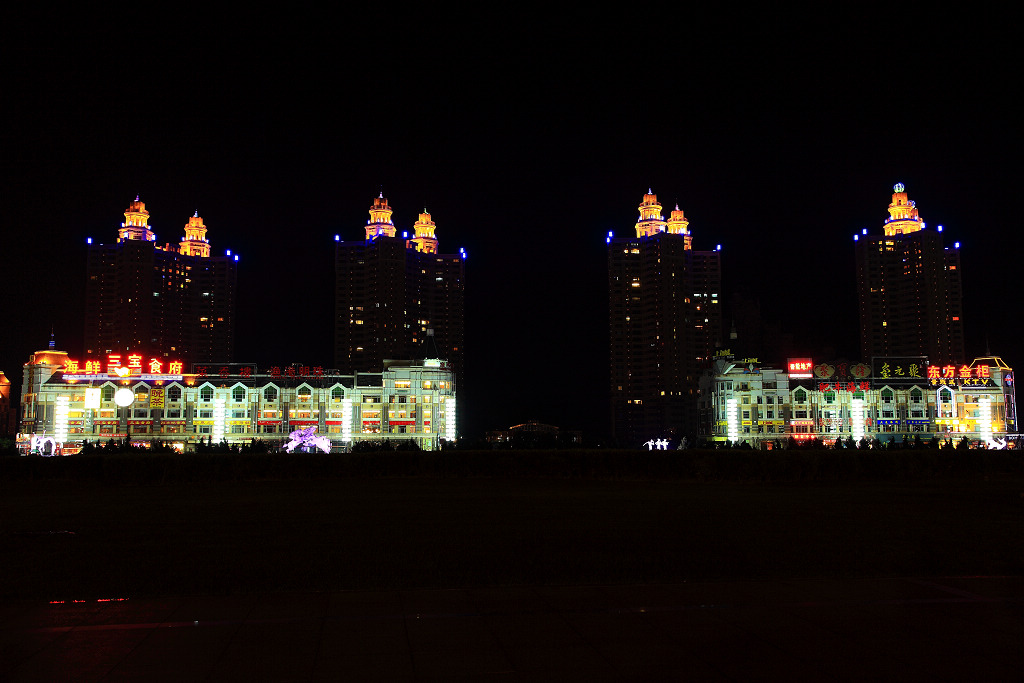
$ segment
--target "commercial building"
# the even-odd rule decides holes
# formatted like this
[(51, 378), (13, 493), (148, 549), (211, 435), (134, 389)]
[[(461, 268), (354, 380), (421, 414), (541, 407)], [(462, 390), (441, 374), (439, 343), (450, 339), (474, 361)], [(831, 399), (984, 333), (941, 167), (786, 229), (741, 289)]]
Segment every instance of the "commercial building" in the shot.
[(11, 383), (2, 370), (0, 370), (0, 435), (9, 435), (14, 433), (15, 420), (17, 412), (16, 407), (11, 405)]
[(934, 230), (927, 229), (914, 202), (910, 201), (903, 185), (896, 184), (882, 235), (869, 235), (866, 230), (854, 236), (861, 337), (861, 354), (865, 361), (877, 356), (926, 356), (937, 364), (963, 363), (965, 356), (959, 242), (950, 247), (944, 246), (941, 224)]
[(617, 238), (610, 232), (607, 238), (608, 252), (610, 356), (610, 409), (613, 438), (622, 445), (638, 445), (652, 438), (674, 438), (697, 434), (697, 385), (701, 371), (708, 366), (721, 339), (721, 279), (720, 246), (713, 251), (694, 251), (688, 221), (677, 205), (666, 221), (656, 195), (649, 190), (640, 205), (635, 237)]
[(367, 372), (381, 367), (385, 360), (428, 356), (444, 358), (460, 378), (463, 369), (465, 253), (440, 254), (435, 224), (425, 209), (413, 226), (413, 237), (406, 231), (399, 237), (392, 220), (392, 210), (382, 192), (370, 208), (364, 239), (346, 242), (336, 235), (335, 267), (335, 366), (345, 373)]
[(970, 439), (999, 447), (1007, 436), (1018, 438), (1013, 370), (999, 357), (978, 358), (968, 365), (932, 365), (923, 357), (875, 358), (874, 363), (816, 362), (809, 358), (790, 358), (786, 368), (774, 368), (757, 363), (755, 359), (735, 359), (721, 356), (701, 379), (702, 440), (710, 442), (745, 442), (756, 447), (773, 447), (793, 438), (799, 441), (817, 439), (830, 444), (839, 438), (891, 440)]
[(456, 440), (456, 392), (454, 372), (445, 361), (433, 360), (394, 362), (376, 372), (341, 375), (320, 367), (294, 366), (263, 368), (247, 364), (213, 365), (196, 374), (184, 373), (183, 362), (133, 354), (125, 359), (114, 353), (101, 360), (73, 361), (65, 352), (50, 350), (33, 353), (25, 367), (19, 446), (23, 449), (76, 453), (86, 439), (93, 442), (127, 438), (140, 445), (156, 440), (189, 451), (200, 442), (243, 444), (258, 439), (279, 445), (288, 441), (290, 432), (311, 427), (330, 439), (334, 450), (347, 450), (362, 442), (412, 443), (423, 449), (436, 449), (442, 440)]
[(144, 351), (165, 358), (182, 358), (189, 362), (231, 361), (233, 354), (238, 255), (212, 256), (206, 227), (198, 212), (185, 223), (183, 239), (178, 243), (157, 244), (145, 205), (137, 196), (129, 206), (115, 242), (111, 244), (94, 243), (89, 238), (85, 314), (85, 353), (91, 356)]

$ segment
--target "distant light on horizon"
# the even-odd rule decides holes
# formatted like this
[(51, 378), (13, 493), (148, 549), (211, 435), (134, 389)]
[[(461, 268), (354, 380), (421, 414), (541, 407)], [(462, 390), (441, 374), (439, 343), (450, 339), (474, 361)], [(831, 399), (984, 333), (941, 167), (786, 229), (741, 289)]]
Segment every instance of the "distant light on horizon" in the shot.
[(92, 244), (92, 238), (90, 237), (88, 237), (86, 241), (88, 245), (89, 244)]
[(334, 236), (334, 240), (337, 242), (340, 242), (340, 236), (339, 234), (335, 234)]
[(854, 241), (859, 241), (859, 235), (855, 234), (853, 237)]

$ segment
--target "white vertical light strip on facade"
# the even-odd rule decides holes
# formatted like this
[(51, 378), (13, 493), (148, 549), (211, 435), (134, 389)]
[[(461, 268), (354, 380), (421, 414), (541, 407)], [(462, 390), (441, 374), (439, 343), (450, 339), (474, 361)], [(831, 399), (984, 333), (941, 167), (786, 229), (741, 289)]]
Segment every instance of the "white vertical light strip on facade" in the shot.
[(213, 441), (218, 443), (224, 439), (225, 429), (225, 406), (226, 400), (224, 396), (219, 396), (214, 399), (214, 408), (213, 412), (214, 418), (214, 422), (212, 435)]
[(342, 412), (343, 416), (342, 425), (342, 441), (348, 443), (352, 441), (352, 400), (347, 397), (342, 400)]
[(449, 441), (456, 441), (456, 410), (455, 399), (452, 395), (446, 399), (445, 410), (445, 439)]
[(733, 442), (739, 441), (739, 411), (738, 400), (735, 398), (730, 398), (726, 400), (727, 410), (727, 416), (728, 424), (727, 429), (728, 439)]
[(62, 443), (67, 441), (68, 435), (69, 396), (65, 395), (60, 395), (55, 398), (54, 425), (54, 432), (56, 441)]
[(988, 446), (993, 439), (992, 422), (992, 403), (990, 397), (982, 397), (979, 401), (979, 416), (978, 425), (981, 440)]
[(87, 410), (99, 410), (100, 408), (101, 389), (98, 387), (90, 387), (85, 389), (85, 395), (84, 408)]
[(864, 428), (864, 399), (853, 398), (851, 402), (851, 430), (853, 441), (858, 442), (864, 438), (865, 433)]

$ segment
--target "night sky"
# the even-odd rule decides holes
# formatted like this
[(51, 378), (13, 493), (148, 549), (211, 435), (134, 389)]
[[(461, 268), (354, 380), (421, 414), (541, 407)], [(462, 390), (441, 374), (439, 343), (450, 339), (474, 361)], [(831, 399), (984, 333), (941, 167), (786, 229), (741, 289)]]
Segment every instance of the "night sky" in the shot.
[[(1017, 48), (983, 31), (915, 31), (899, 41), (885, 25), (844, 36), (756, 29), (682, 30), (666, 19), (648, 44), (557, 23), (542, 33), (481, 36), (452, 28), (444, 35), (397, 31), (382, 45), (362, 30), (313, 47), (295, 38), (214, 47), (211, 40), (149, 41), (143, 50), (59, 51), (8, 47), (3, 75), (2, 194), (4, 289), (0, 311), (0, 368), (19, 385), (22, 363), (55, 332), (58, 347), (81, 356), (86, 237), (111, 243), (130, 200), (140, 194), (160, 243), (179, 241), (188, 217), (199, 210), (215, 253), (241, 253), (235, 361), (267, 365), (297, 362), (330, 367), (333, 356), (333, 235), (361, 240), (372, 198), (383, 189), (398, 230), (408, 230), (424, 206), (432, 213), (443, 253), (466, 248), (466, 377), (459, 388), (468, 436), (534, 419), (598, 435), (607, 431), (607, 307), (605, 234), (631, 235), (641, 197), (650, 186), (668, 211), (678, 202), (688, 217), (697, 250), (722, 245), (726, 328), (736, 309), (759, 308), (764, 328), (793, 334), (793, 353), (859, 360), (852, 235), (862, 228), (879, 233), (895, 182), (903, 182), (930, 229), (942, 223), (947, 240), (962, 243), (968, 355), (996, 352), (1012, 365), (1022, 363), (1017, 266), (1022, 240), (1016, 204), (1021, 186), (1021, 139)], [(746, 353), (764, 355), (749, 339), (733, 344)]]

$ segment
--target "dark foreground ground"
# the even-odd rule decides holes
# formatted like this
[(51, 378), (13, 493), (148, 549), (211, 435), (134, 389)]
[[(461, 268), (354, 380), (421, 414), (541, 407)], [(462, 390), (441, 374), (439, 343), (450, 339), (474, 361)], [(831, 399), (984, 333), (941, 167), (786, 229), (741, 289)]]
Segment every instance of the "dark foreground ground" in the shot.
[(923, 579), (770, 580), (631, 585), (529, 586), (150, 598), (118, 602), (0, 607), (0, 678), (6, 681), (608, 681), (778, 681), (1019, 681), (1024, 667), (1022, 603), (1024, 583), (1020, 578), (940, 577)]
[(319, 679), (450, 679), (553, 680), (599, 678), (649, 680), (659, 674), (737, 680), (786, 674), (799, 678), (960, 678), (970, 670), (998, 679), (1024, 667), (1024, 476), (995, 472), (774, 482), (647, 476), (396, 476), (343, 476), (188, 482), (189, 476), (121, 476), (108, 461), (105, 475), (55, 478), (10, 476), (0, 480), (0, 679), (46, 680)]

